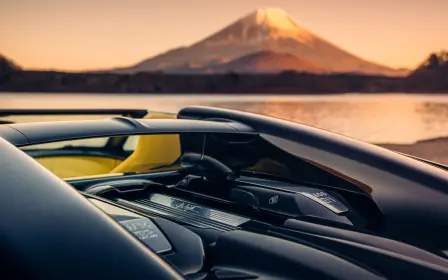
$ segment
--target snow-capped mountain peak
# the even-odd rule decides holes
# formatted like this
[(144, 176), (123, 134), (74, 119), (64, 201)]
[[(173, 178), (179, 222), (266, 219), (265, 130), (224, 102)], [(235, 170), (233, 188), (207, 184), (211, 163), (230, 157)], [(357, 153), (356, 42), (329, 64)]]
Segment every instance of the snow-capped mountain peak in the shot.
[[(309, 31), (301, 27), (298, 22), (282, 9), (276, 8), (259, 8), (240, 19), (236, 22), (241, 24), (245, 30), (251, 30), (258, 29), (257, 40), (269, 38), (270, 39), (287, 38), (289, 37), (298, 40), (303, 43), (310, 43), (315, 38)], [(255, 34), (252, 31), (251, 34)]]
[[(398, 72), (393, 69), (364, 60), (334, 45), (304, 28), (293, 18), (287, 13), (281, 9), (275, 8), (262, 8), (254, 10), (207, 37), (185, 48), (172, 50), (143, 61), (129, 68), (121, 70), (123, 72), (158, 71), (162, 70), (166, 72), (177, 73), (187, 73), (192, 69), (198, 73), (198, 67), (206, 71), (220, 64), (226, 69), (231, 66), (236, 68), (231, 71), (241, 69), (242, 62), (247, 62), (251, 65), (257, 65), (254, 69), (267, 62), (275, 67), (281, 66), (287, 69), (294, 66), (301, 70), (306, 67), (312, 72), (323, 71), (332, 72), (378, 74), (394, 75)], [(285, 63), (289, 59), (292, 63)], [(249, 56), (256, 53), (256, 56)]]
[(285, 11), (281, 9), (275, 8), (261, 8), (256, 10), (247, 16), (247, 19), (253, 23), (259, 25), (274, 28), (285, 30), (297, 30), (297, 25)]

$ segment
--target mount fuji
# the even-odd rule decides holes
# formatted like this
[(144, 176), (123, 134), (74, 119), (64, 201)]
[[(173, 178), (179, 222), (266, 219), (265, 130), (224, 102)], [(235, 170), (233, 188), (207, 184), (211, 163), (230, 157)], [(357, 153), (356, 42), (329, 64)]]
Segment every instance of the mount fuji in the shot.
[(406, 74), (403, 70), (394, 69), (365, 60), (346, 51), (307, 30), (283, 10), (275, 8), (256, 9), (248, 14), (216, 33), (187, 47), (177, 48), (148, 59), (130, 67), (112, 70), (117, 73), (128, 73), (162, 71), (168, 73), (190, 74), (195, 73), (249, 72), (254, 73), (279, 72), (286, 70), (292, 70), (316, 73), (354, 73), (380, 75), (398, 76)]

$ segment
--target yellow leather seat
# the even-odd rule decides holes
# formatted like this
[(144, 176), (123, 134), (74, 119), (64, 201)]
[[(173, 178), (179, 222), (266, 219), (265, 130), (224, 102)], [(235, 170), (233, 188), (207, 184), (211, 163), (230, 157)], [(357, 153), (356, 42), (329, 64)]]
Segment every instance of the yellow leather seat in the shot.
[(61, 178), (66, 178), (82, 176), (87, 176), (103, 174), (107, 174), (111, 170), (117, 166), (118, 166), (121, 161), (116, 159), (111, 158), (107, 158), (87, 156), (50, 156), (46, 157), (36, 158), (36, 162), (37, 161), (56, 175)]
[[(177, 134), (169, 134), (165, 135), (144, 135), (140, 136), (135, 151), (125, 160), (113, 169), (110, 173), (139, 172), (145, 172), (151, 169), (171, 164), (180, 157), (181, 153), (180, 140), (180, 136)], [(147, 118), (152, 119), (159, 119), (176, 118), (175, 115), (151, 113)]]
[(144, 172), (154, 168), (160, 167), (171, 164), (180, 157), (181, 153), (180, 142), (180, 135), (150, 135), (140, 136), (135, 151), (130, 156), (111, 171), (110, 173), (141, 172)]

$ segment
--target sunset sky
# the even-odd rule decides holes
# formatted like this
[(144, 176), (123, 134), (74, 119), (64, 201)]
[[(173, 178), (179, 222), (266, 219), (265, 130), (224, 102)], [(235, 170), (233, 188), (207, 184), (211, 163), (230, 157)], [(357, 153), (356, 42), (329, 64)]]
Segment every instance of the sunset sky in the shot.
[(432, 52), (448, 48), (448, 0), (240, 0), (25, 0), (0, 0), (0, 53), (12, 59), (24, 68), (48, 68), (62, 70), (80, 70), (104, 68), (130, 65), (172, 48), (190, 44), (207, 36), (257, 8), (262, 7), (278, 7), (283, 9), (309, 30), (335, 44), (363, 58), (393, 67), (414, 67)]

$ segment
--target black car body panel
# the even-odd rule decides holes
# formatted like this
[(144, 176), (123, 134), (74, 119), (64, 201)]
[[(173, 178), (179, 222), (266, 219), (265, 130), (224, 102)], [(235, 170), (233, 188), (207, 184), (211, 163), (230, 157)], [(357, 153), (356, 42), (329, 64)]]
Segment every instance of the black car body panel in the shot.
[(17, 146), (29, 145), (29, 140), (19, 131), (13, 128), (6, 125), (0, 125), (0, 131), (1, 137), (7, 140), (13, 144)]
[[(98, 252), (85, 257), (78, 249), (82, 241), (76, 240), (76, 229), (87, 228), (93, 236), (112, 226), (106, 222), (97, 222), (98, 213), (87, 211), (81, 196), (106, 204), (102, 210), (120, 224), (136, 218), (158, 228), (170, 245), (158, 253), (159, 257), (174, 266), (179, 274), (195, 279), (447, 279), (448, 271), (448, 173), (441, 168), (368, 144), (335, 134), (295, 123), (243, 112), (207, 107), (187, 107), (178, 112), (178, 119), (169, 120), (118, 118), (94, 121), (80, 121), (0, 125), (0, 136), (16, 146), (20, 146), (83, 138), (126, 135), (179, 134), (183, 145), (194, 144), (195, 149), (184, 151), (176, 163), (147, 173), (113, 174), (97, 177), (68, 179), (67, 183), (82, 193), (66, 189), (67, 185), (4, 140), (0, 138), (1, 166), (0, 209), (7, 223), (7, 235), (13, 242), (8, 250), (28, 248), (42, 254), (44, 246), (32, 238), (21, 244), (22, 227), (13, 227), (14, 217), (6, 214), (13, 213), (21, 224), (30, 226), (58, 207), (62, 209), (46, 224), (67, 234), (67, 258), (71, 261), (81, 257), (91, 261), (100, 258), (99, 254), (110, 254), (111, 243), (87, 243)], [(39, 259), (40, 255), (26, 254), (25, 259), (31, 266), (57, 264), (58, 244), (51, 243), (44, 258)], [(153, 259), (142, 256), (154, 268), (154, 279), (175, 279), (175, 272), (170, 272), (171, 278), (167, 277)], [(35, 232), (49, 242), (64, 240), (59, 231)], [(251, 167), (261, 159), (284, 163), (282, 168)], [(117, 249), (122, 265), (130, 265), (128, 271), (144, 263), (130, 264), (125, 253)], [(113, 234), (105, 234), (118, 245), (129, 246), (129, 240)], [(146, 246), (155, 251), (154, 244), (135, 235)], [(63, 265), (59, 264), (53, 275), (61, 276)], [(122, 275), (114, 267), (108, 275)], [(132, 255), (144, 254), (133, 246)], [(88, 270), (87, 266), (81, 265), (79, 274)], [(100, 263), (97, 268), (105, 269), (108, 264)], [(184, 163), (193, 163), (196, 157), (199, 162), (182, 167)], [(67, 223), (66, 217), (73, 219), (73, 224)], [(75, 215), (78, 208), (85, 208)]]
[(0, 117), (23, 115), (107, 115), (111, 114), (113, 115), (117, 114), (118, 115), (127, 116), (135, 118), (142, 118), (148, 114), (148, 110), (142, 109), (0, 109)]
[[(1, 238), (0, 266), (2, 273), (8, 272), (7, 277), (13, 279), (77, 279), (126, 278), (141, 279), (150, 275), (155, 279), (180, 279), (176, 271), (171, 270), (169, 276), (162, 274), (166, 269), (157, 256), (144, 247), (140, 246), (130, 234), (120, 227), (110, 218), (104, 219), (105, 214), (87, 201), (76, 191), (25, 154), (1, 138), (0, 176), (3, 182), (0, 192)], [(97, 238), (92, 239), (80, 238), (81, 231)], [(128, 255), (136, 255), (140, 258), (130, 259)], [(115, 256), (104, 262), (108, 255)], [(108, 243), (100, 242), (107, 237)], [(17, 173), (21, 169), (26, 175)], [(51, 198), (57, 197), (58, 202)], [(43, 226), (35, 227), (36, 223)], [(77, 269), (70, 269), (75, 265)]]
[[(448, 239), (443, 236), (448, 236), (448, 173), (441, 169), (430, 165), (387, 150), (383, 148), (326, 131), (295, 123), (254, 114), (238, 111), (197, 106), (184, 108), (178, 114), (179, 118), (200, 120), (217, 118), (230, 120), (248, 125), (271, 141), (298, 157), (331, 170), (334, 174), (339, 174), (367, 191), (372, 197), (384, 216), (383, 230), (394, 236), (398, 236), (405, 232), (409, 233), (409, 237), (412, 241), (428, 245), (436, 236), (441, 242), (440, 246), (448, 248)], [(429, 230), (425, 233), (419, 229), (423, 227)]]
[[(188, 132), (205, 133), (251, 133), (254, 131), (249, 127), (236, 123), (185, 120), (167, 119), (135, 119), (123, 117), (118, 117), (114, 118), (101, 120), (75, 121), (42, 122), (38, 123), (22, 123), (2, 125), (1, 136), (17, 146), (29, 145), (74, 139), (127, 135), (150, 134), (163, 134)], [(25, 144), (23, 136), (28, 140)], [(21, 133), (21, 136), (16, 133)]]

